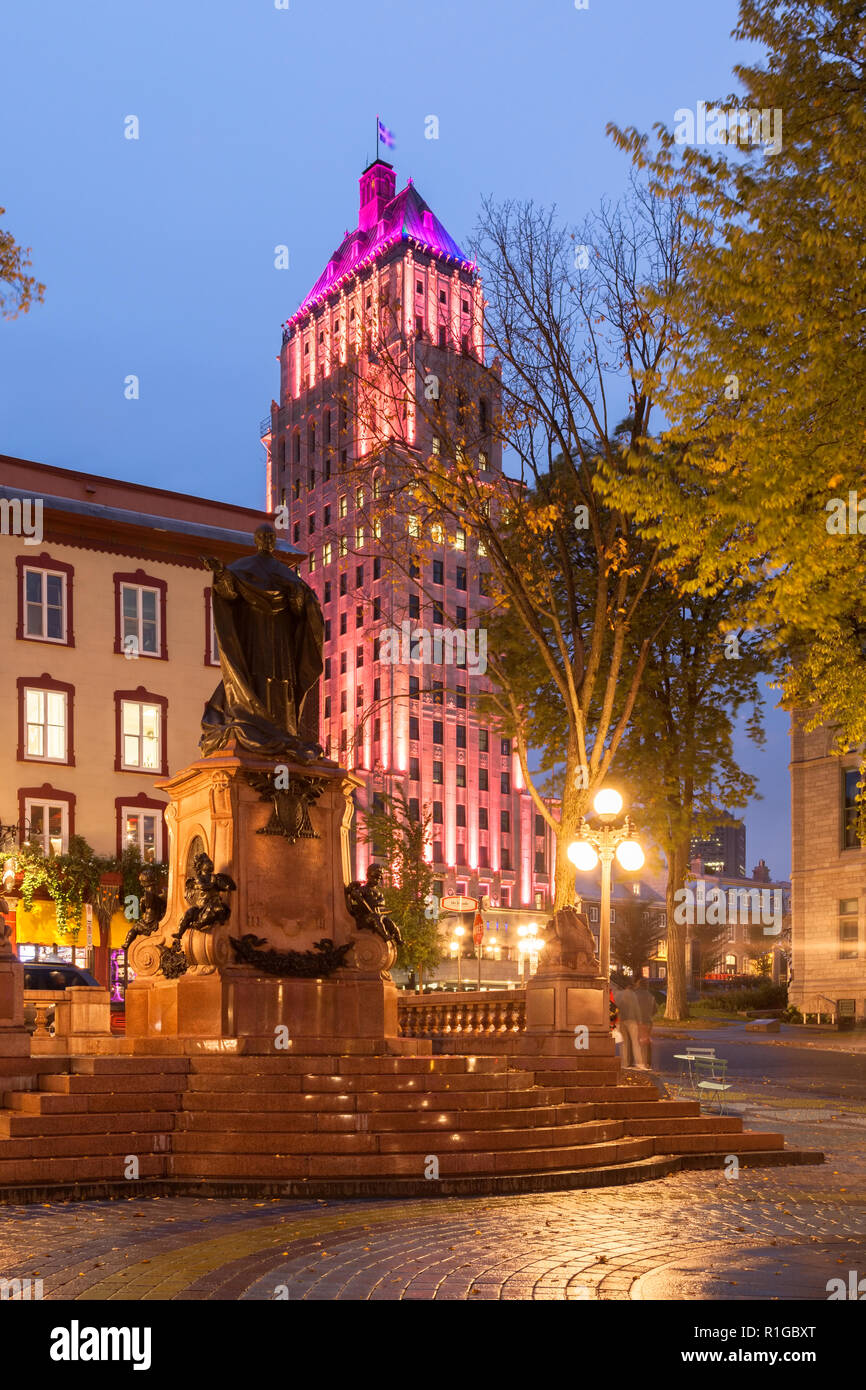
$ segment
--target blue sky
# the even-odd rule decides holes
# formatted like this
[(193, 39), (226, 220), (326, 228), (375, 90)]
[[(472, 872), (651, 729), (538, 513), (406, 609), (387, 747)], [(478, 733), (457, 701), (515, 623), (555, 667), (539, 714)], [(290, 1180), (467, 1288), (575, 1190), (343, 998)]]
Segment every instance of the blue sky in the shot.
[[(590, 0), (586, 11), (569, 0), (440, 0), (435, 6), (385, 0), (290, 0), (286, 10), (270, 0), (154, 0), (131, 6), (112, 0), (6, 0), (4, 15), (0, 197), (4, 226), (33, 251), (34, 272), (47, 284), (45, 303), (15, 322), (0, 324), (0, 452), (258, 506), (263, 504), (264, 473), (258, 426), (278, 385), (279, 324), (294, 310), (357, 215), (357, 178), (373, 151), (377, 111), (395, 133), (398, 188), (409, 175), (459, 243), (468, 241), (482, 194), (555, 202), (570, 222), (624, 187), (629, 165), (604, 134), (607, 120), (648, 129), (654, 121), (731, 90), (736, 0)], [(788, 871), (787, 721), (776, 715), (767, 753), (747, 759), (761, 774), (766, 799), (749, 818), (749, 865), (763, 854), (775, 872)], [(139, 400), (124, 399), (124, 380), (133, 373), (140, 381)], [(288, 245), (290, 269), (274, 269), (274, 247)], [(124, 139), (125, 117), (138, 116), (140, 139)], [(424, 139), (427, 116), (438, 116), (439, 139)]]

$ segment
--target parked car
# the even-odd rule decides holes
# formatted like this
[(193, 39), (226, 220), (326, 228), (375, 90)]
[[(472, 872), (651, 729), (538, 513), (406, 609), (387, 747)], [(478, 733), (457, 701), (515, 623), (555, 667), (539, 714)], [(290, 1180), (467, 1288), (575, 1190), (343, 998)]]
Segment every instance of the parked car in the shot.
[[(24, 1015), (25, 1025), (30, 1033), (35, 1032), (36, 1022), (36, 1008), (34, 1003), (27, 1001), (26, 991), (55, 991), (59, 993), (71, 986), (82, 986), (99, 987), (99, 983), (92, 974), (83, 968), (60, 962), (27, 963), (24, 968), (24, 986), (25, 994)], [(54, 1006), (52, 1003), (47, 1010), (46, 1022), (49, 1032), (53, 1032), (54, 1020)]]

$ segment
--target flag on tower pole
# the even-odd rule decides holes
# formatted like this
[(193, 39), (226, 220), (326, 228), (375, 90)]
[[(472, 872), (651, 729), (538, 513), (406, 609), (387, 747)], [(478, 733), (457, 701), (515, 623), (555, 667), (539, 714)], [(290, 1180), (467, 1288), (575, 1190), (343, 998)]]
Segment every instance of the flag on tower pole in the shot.
[(386, 126), (377, 114), (377, 157), (378, 159), (379, 145), (380, 143), (389, 149), (393, 149), (395, 144), (394, 135)]

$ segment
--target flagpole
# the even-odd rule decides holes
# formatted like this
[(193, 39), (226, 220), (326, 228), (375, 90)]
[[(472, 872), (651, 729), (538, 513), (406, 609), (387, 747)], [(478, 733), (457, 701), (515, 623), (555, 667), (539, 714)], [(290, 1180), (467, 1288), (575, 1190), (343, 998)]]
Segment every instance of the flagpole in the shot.
[(376, 162), (378, 162), (379, 150), (379, 116), (377, 112), (376, 121)]

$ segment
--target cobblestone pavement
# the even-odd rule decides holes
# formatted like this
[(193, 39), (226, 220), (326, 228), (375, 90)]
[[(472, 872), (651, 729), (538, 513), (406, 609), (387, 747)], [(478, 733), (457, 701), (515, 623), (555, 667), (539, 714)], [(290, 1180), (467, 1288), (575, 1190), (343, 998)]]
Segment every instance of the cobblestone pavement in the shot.
[(826, 1298), (827, 1279), (866, 1273), (866, 1120), (860, 1107), (806, 1108), (782, 1098), (769, 1107), (754, 1098), (745, 1100), (745, 1119), (750, 1128), (782, 1129), (792, 1145), (824, 1148), (829, 1161), (821, 1167), (743, 1168), (735, 1179), (716, 1171), (688, 1172), (630, 1187), (517, 1197), (404, 1201), (271, 1201), (164, 1198), (0, 1208), (0, 1277), (40, 1277), (46, 1299), (65, 1300), (351, 1300), (647, 1299)]

